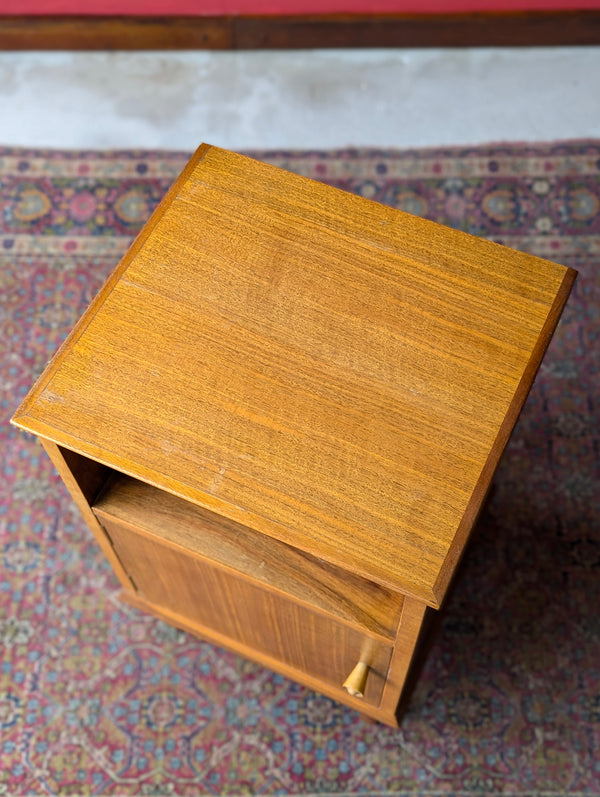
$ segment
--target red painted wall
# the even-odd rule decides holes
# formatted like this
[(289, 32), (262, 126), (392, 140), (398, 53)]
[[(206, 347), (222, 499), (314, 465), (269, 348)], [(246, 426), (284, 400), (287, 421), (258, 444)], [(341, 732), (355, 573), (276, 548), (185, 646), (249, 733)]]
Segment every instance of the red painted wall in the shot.
[(6, 0), (0, 0), (0, 15), (53, 15), (62, 14), (95, 15), (175, 16), (184, 15), (287, 15), (342, 13), (453, 13), (483, 11), (548, 10), (589, 9), (600, 8), (600, 0), (82, 0)]

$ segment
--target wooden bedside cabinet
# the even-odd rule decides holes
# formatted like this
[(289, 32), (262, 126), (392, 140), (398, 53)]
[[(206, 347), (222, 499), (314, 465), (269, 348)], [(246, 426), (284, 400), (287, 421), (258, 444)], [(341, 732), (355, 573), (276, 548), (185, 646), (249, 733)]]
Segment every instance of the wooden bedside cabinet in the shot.
[(499, 460), (573, 283), (575, 271), (480, 240), (229, 152), (202, 145), (16, 413), (13, 423), (39, 436), (121, 581), (124, 599), (178, 626), (243, 654), (392, 726), (397, 724), (397, 710), (427, 608), (440, 608)]

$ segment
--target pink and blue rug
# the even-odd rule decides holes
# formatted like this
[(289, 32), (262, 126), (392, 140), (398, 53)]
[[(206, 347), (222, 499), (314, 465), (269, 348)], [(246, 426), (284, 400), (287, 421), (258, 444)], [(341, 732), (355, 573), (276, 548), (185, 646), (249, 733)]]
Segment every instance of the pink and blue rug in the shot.
[(600, 333), (600, 142), (581, 141), (542, 145), (512, 145), (436, 150), (253, 153), (260, 158), (389, 204), (575, 267), (581, 274), (495, 480), (496, 488), (468, 552), (461, 577), (399, 731), (364, 723), (356, 713), (283, 678), (122, 605), (117, 600), (118, 585), (38, 443), (7, 425), (8, 418), (188, 158), (182, 153), (0, 151), (0, 394), (2, 449), (0, 489), (0, 795), (116, 795), (343, 794), (455, 797), (600, 794)]

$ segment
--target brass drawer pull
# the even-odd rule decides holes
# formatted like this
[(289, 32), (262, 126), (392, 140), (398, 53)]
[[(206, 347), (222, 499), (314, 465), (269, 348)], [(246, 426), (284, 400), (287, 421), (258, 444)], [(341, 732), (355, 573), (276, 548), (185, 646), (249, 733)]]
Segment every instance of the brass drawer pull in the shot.
[(363, 698), (369, 669), (369, 665), (364, 662), (360, 661), (354, 668), (344, 682), (343, 687), (352, 697)]

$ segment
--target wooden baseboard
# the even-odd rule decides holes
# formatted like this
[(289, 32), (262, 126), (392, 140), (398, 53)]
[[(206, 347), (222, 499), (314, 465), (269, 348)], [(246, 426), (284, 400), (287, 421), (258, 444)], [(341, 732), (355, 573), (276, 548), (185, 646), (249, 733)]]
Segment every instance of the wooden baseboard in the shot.
[(197, 49), (208, 50), (233, 49), (232, 20), (227, 17), (108, 17), (76, 16), (18, 17), (0, 17), (0, 50), (162, 50)]
[(58, 16), (34, 17), (0, 16), (0, 50), (160, 50), (194, 49), (217, 50), (269, 49), (303, 49), (339, 47), (430, 47), (600, 45), (600, 9), (562, 11), (459, 14), (447, 15), (342, 15), (318, 16), (122, 17)]
[(562, 45), (595, 44), (600, 42), (600, 10), (576, 12), (555, 12), (402, 15), (371, 15), (306, 17), (240, 18), (235, 25), (235, 44), (238, 49), (267, 48), (361, 47), (444, 47)]

